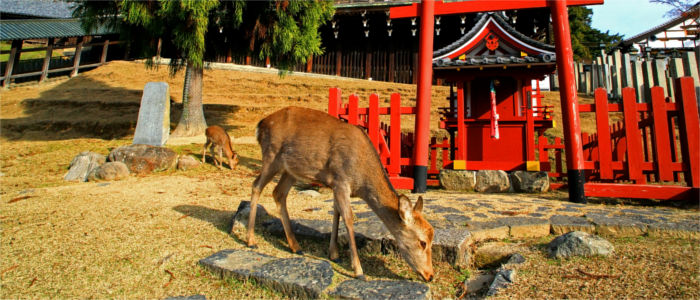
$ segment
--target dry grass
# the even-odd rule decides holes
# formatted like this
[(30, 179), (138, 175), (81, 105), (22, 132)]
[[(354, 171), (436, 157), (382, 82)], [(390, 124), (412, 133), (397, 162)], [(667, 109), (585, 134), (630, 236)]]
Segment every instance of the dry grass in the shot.
[[(142, 88), (146, 82), (161, 80), (170, 83), (173, 101), (180, 102), (183, 75), (167, 77), (167, 69), (147, 70), (140, 63), (112, 62), (106, 66), (68, 80), (59, 80), (40, 86), (19, 87), (0, 92), (0, 173), (0, 286), (0, 298), (163, 298), (167, 296), (204, 294), (209, 298), (280, 298), (284, 296), (251, 282), (222, 281), (196, 265), (198, 260), (225, 248), (244, 249), (241, 237), (229, 235), (230, 220), (240, 201), (247, 200), (251, 183), (260, 166), (260, 151), (256, 145), (235, 145), (242, 159), (236, 171), (220, 171), (210, 164), (189, 171), (170, 171), (109, 183), (68, 183), (61, 181), (69, 162), (80, 151), (90, 150), (105, 154), (112, 148), (130, 143)], [(540, 241), (526, 241), (532, 251), (525, 254), (530, 261), (521, 269), (521, 282), (506, 292), (505, 296), (520, 298), (561, 297), (605, 298), (609, 297), (698, 298), (698, 249), (696, 240), (666, 240), (642, 238), (631, 242), (622, 239), (614, 240), (619, 254), (610, 258), (557, 262), (547, 260), (538, 249)], [(398, 92), (404, 96), (404, 106), (414, 106), (415, 86), (356, 80), (324, 80), (229, 71), (207, 70), (205, 74), (204, 97), (206, 116), (209, 124), (220, 124), (236, 136), (251, 136), (256, 122), (266, 114), (286, 105), (297, 105), (326, 110), (328, 87), (340, 86), (346, 94), (357, 92), (364, 104), (371, 92), (379, 93), (382, 100), (388, 100), (389, 93)], [(399, 256), (376, 253), (361, 253), (363, 267), (371, 279), (418, 279)], [(291, 192), (291, 218), (330, 218), (330, 191), (322, 190), (322, 197), (312, 200)], [(454, 297), (460, 272), (441, 262), (436, 267), (436, 278), (430, 285), (435, 298)], [(291, 257), (283, 238), (267, 236), (258, 231), (261, 252), (281, 257)], [(563, 275), (575, 275), (575, 267), (597, 274), (621, 274), (619, 281), (607, 280), (559, 279)], [(299, 242), (309, 256), (327, 258), (327, 241), (303, 240)], [(340, 265), (333, 264), (338, 281), (353, 272), (345, 254)], [(433, 93), (433, 107), (446, 106), (447, 88), (436, 88)], [(261, 202), (274, 216), (276, 211), (269, 186), (264, 192)], [(199, 159), (200, 145), (172, 147), (181, 154), (193, 154)], [(597, 281), (613, 283), (603, 289), (580, 289)], [(644, 286), (638, 294), (625, 294), (628, 286)], [(425, 197), (436, 198), (451, 194), (431, 190)], [(436, 113), (430, 126), (437, 131)], [(363, 205), (356, 205), (355, 210), (366, 209)], [(101, 128), (103, 132), (93, 132), (92, 128)]]

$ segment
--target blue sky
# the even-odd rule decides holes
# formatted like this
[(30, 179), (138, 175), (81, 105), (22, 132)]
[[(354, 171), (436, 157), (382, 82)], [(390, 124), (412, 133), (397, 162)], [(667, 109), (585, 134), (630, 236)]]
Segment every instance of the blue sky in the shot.
[(670, 18), (662, 16), (672, 7), (649, 2), (649, 0), (605, 0), (604, 4), (600, 5), (588, 6), (593, 10), (592, 23), (592, 27), (600, 30), (604, 32), (610, 30), (610, 34), (617, 33), (623, 34), (626, 39), (668, 21)]

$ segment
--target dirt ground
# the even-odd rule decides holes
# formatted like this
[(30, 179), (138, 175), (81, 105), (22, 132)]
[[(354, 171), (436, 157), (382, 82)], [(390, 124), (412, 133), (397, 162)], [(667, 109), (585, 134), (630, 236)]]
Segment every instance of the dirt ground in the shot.
[[(174, 105), (171, 123), (173, 128), (179, 118), (178, 104), (181, 99), (182, 74), (169, 78), (166, 67), (149, 71), (141, 63), (117, 61), (74, 78), (53, 80), (46, 84), (21, 86), (0, 92), (0, 298), (164, 298), (170, 296), (205, 294), (208, 299), (279, 298), (284, 296), (253, 283), (220, 279), (196, 265), (198, 260), (222, 249), (244, 249), (241, 237), (229, 234), (231, 219), (239, 203), (249, 198), (251, 184), (260, 167), (260, 149), (254, 144), (236, 144), (241, 160), (237, 170), (217, 170), (210, 162), (196, 169), (185, 171), (169, 171), (143, 176), (134, 176), (118, 182), (86, 183), (63, 182), (62, 178), (71, 159), (80, 152), (88, 150), (106, 154), (113, 148), (131, 143), (142, 88), (148, 81), (167, 81), (170, 85)], [(540, 239), (511, 241), (527, 248), (528, 263), (521, 268), (522, 281), (500, 295), (507, 298), (699, 298), (699, 249), (697, 240), (646, 237), (613, 239), (618, 255), (611, 259), (601, 258), (561, 261), (548, 260), (540, 250), (553, 236)], [(296, 105), (326, 110), (329, 87), (342, 87), (345, 96), (356, 92), (364, 105), (370, 93), (377, 93), (387, 103), (391, 92), (401, 92), (405, 106), (414, 106), (415, 86), (360, 80), (337, 80), (206, 69), (204, 87), (205, 114), (209, 124), (220, 124), (236, 137), (252, 136), (256, 122), (265, 115), (287, 105)], [(360, 257), (369, 279), (418, 279), (402, 260), (393, 254), (365, 253)], [(321, 189), (322, 196), (314, 199), (292, 192), (290, 196), (290, 214), (293, 219), (327, 216), (316, 212), (330, 210), (331, 192)], [(456, 298), (457, 284), (469, 273), (438, 262), (436, 278), (430, 285), (434, 298)], [(279, 257), (291, 257), (285, 240), (259, 232), (259, 251)], [(327, 241), (299, 240), (307, 255), (323, 259), (327, 257)], [(343, 263), (333, 264), (337, 282), (353, 273), (347, 255), (342, 253)], [(433, 108), (446, 106), (447, 88), (439, 87), (433, 90)], [(170, 147), (180, 154), (190, 154), (199, 159), (200, 144)], [(624, 275), (617, 277), (593, 279), (576, 277), (575, 268), (598, 274)], [(269, 186), (263, 193), (261, 204), (274, 215), (276, 211)], [(438, 199), (446, 192), (431, 189), (425, 196)], [(437, 133), (437, 114), (431, 116), (433, 129)], [(545, 199), (559, 199), (562, 195), (550, 194)]]

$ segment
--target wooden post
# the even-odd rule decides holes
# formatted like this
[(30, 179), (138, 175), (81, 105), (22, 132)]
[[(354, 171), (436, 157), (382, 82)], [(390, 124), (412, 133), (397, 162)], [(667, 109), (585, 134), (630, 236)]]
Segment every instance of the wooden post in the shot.
[(654, 139), (653, 137), (655, 159), (658, 170), (658, 174), (657, 181), (673, 181), (673, 172), (671, 168), (671, 152), (670, 154), (671, 145), (669, 137), (668, 118), (664, 90), (662, 87), (654, 87), (651, 91), (652, 96), (651, 100), (652, 108), (652, 117), (654, 129)]
[(645, 89), (644, 80), (643, 63), (637, 60), (632, 62), (632, 81), (633, 83), (631, 87), (635, 89), (636, 101), (641, 104), (642, 101), (642, 97), (644, 94), (644, 87)]
[[(684, 52), (682, 55), (683, 63), (685, 72), (685, 76), (689, 76), (693, 78), (695, 87), (695, 92), (697, 99), (697, 103), (700, 107), (700, 77), (698, 73), (698, 58), (696, 55), (697, 52)], [(696, 47), (696, 51), (700, 48), (700, 47)]]
[(606, 91), (602, 89), (596, 89), (595, 94), (595, 106), (596, 124), (598, 136), (598, 152), (600, 176), (601, 179), (613, 179), (612, 160), (612, 151), (611, 144), (610, 127), (608, 123), (608, 101)]
[(630, 56), (628, 53), (624, 53), (622, 57), (621, 74), (622, 79), (621, 83), (620, 92), (620, 98), (621, 96), (621, 92), (622, 88), (627, 87), (633, 87), (632, 74)]
[(621, 98), (622, 78), (621, 70), (622, 64), (622, 55), (620, 50), (614, 50), (612, 57), (613, 64), (612, 62), (613, 88), (615, 100)]
[(645, 61), (642, 65), (643, 78), (644, 82), (643, 86), (643, 94), (639, 96), (643, 96), (643, 97), (641, 102), (646, 103), (650, 103), (651, 99), (650, 89), (654, 86), (652, 63), (651, 61)]
[(639, 120), (636, 102), (633, 88), (625, 88), (623, 91), (623, 109), (624, 119), (625, 135), (627, 139), (627, 155), (628, 175), (630, 180), (643, 180), (644, 176), (642, 172), (641, 165), (643, 158), (642, 138), (639, 132)]
[(365, 59), (365, 79), (370, 79), (372, 78), (371, 73), (372, 75), (372, 67), (371, 69), (372, 63), (372, 53), (370, 49), (368, 47), (367, 49)]
[(335, 68), (336, 76), (341, 76), (342, 58), (342, 51), (339, 47), (336, 51), (336, 59), (335, 63), (336, 69)]
[(104, 41), (101, 57), (100, 63), (103, 64), (105, 64), (107, 59), (109, 43), (110, 42), (108, 39)]
[(390, 164), (388, 170), (389, 175), (397, 176), (401, 171), (401, 131), (401, 99), (399, 93), (394, 93), (391, 95), (390, 106), (390, 131), (389, 135), (390, 143)]
[(585, 93), (586, 95), (590, 95), (592, 90), (592, 72), (590, 71), (586, 71), (585, 74)]
[(467, 156), (466, 130), (464, 122), (466, 109), (465, 110), (464, 82), (458, 80), (457, 85), (457, 137), (455, 161), (453, 165), (453, 169), (463, 169), (467, 166), (464, 162), (462, 165), (458, 166), (458, 161), (462, 161), (466, 162)]
[(395, 51), (393, 47), (391, 47), (389, 55), (389, 60), (388, 73), (389, 71), (388, 77), (388, 81), (391, 82), (395, 82)]
[(81, 58), (83, 44), (85, 40), (85, 36), (82, 36), (78, 38), (78, 43), (75, 49), (74, 62), (73, 69), (70, 75), (70, 77), (74, 77), (78, 75), (79, 71), (79, 67)]
[(13, 40), (11, 44), (11, 49), (9, 54), (8, 61), (6, 67), (5, 74), (3, 82), (3, 88), (7, 88), (12, 80), (12, 74), (15, 63), (18, 62), (21, 55), (21, 51), (23, 43), (23, 40)]
[(688, 169), (685, 173), (684, 177), (688, 186), (700, 187), (700, 158), (697, 153), (700, 153), (700, 122), (698, 118), (698, 109), (696, 97), (693, 92), (698, 88), (694, 86), (693, 78), (688, 77), (676, 79), (676, 97), (682, 108), (679, 118), (681, 141), (685, 140), (681, 145), (681, 150), (683, 158), (683, 162), (687, 165)]
[(368, 125), (367, 127), (368, 131), (368, 135), (373, 145), (379, 154), (380, 153), (379, 144), (379, 102), (377, 94), (371, 94), (369, 99), (368, 120)]
[(666, 61), (662, 59), (655, 59), (652, 66), (654, 85), (664, 88), (664, 97), (667, 97), (669, 94), (668, 83), (666, 79)]
[(44, 59), (42, 70), (42, 73), (39, 80), (39, 83), (43, 82), (47, 77), (53, 50), (53, 49), (55, 42), (55, 38), (49, 38), (48, 41), (47, 46), (46, 55)]

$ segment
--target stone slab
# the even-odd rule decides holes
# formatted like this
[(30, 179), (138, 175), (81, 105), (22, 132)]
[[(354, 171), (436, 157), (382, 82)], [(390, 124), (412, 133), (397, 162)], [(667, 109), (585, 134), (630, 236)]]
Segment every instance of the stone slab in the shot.
[(685, 238), (696, 239), (700, 238), (700, 220), (689, 220), (685, 222), (667, 222), (652, 224), (647, 227), (649, 236), (660, 237), (666, 237)]
[(489, 239), (505, 239), (509, 237), (509, 232), (510, 228), (506, 225), (502, 223), (495, 221), (489, 221), (477, 222), (471, 221), (473, 222), (467, 222), (467, 228), (470, 232), (474, 241), (479, 241)]
[(639, 236), (645, 234), (647, 231), (647, 224), (630, 218), (626, 218), (622, 216), (614, 216), (612, 217), (605, 215), (593, 213), (588, 213), (584, 216), (593, 223), (595, 224), (597, 234), (611, 236)]
[(277, 258), (255, 252), (239, 250), (227, 249), (216, 253), (199, 261), (199, 264), (224, 278), (231, 277), (241, 280), (253, 279), (265, 286), (291, 297), (302, 298), (318, 298), (331, 283), (334, 275), (331, 265), (326, 261), (319, 260), (302, 257), (290, 258)]
[(339, 284), (336, 289), (331, 292), (330, 295), (342, 299), (427, 299), (431, 299), (430, 290), (428, 286), (419, 282), (403, 281), (393, 281), (379, 280), (371, 281), (349, 280)]
[(595, 233), (595, 226), (589, 221), (586, 218), (574, 216), (560, 215), (553, 215), (549, 219), (551, 226), (551, 233), (557, 235), (561, 235), (569, 232), (576, 231), (580, 231), (590, 233)]
[(459, 228), (436, 228), (435, 230), (432, 250), (433, 260), (449, 262), (452, 265), (461, 268), (466, 268), (471, 266), (473, 258), (472, 250), (474, 242), (470, 232), (465, 229)]
[(164, 146), (169, 137), (170, 127), (170, 102), (169, 87), (166, 82), (148, 82), (145, 86), (141, 100), (141, 104), (139, 110), (138, 119), (134, 134), (133, 144), (145, 144), (155, 146)]
[(165, 300), (205, 300), (207, 299), (205, 295), (198, 294), (200, 295), (181, 296), (177, 296), (165, 298)]
[(518, 238), (537, 237), (542, 237), (550, 234), (550, 225), (547, 219), (528, 217), (520, 217), (516, 216), (514, 217), (509, 217), (498, 219), (499, 222), (509, 227), (509, 233), (510, 237)]

